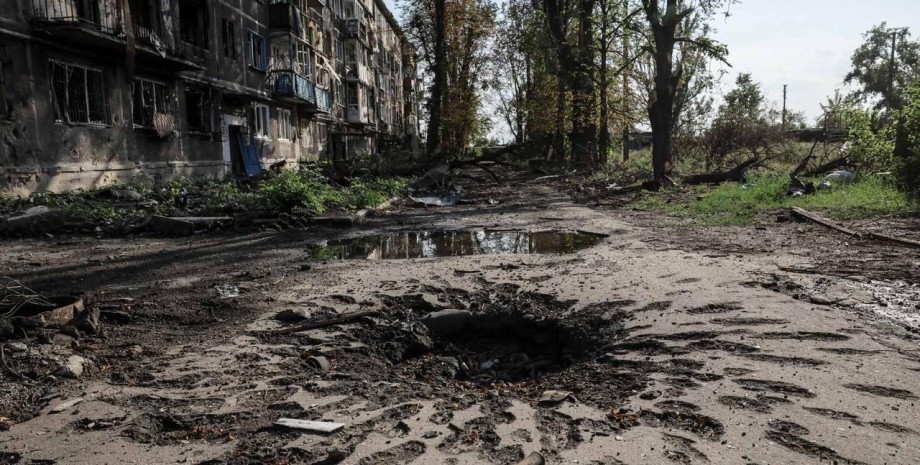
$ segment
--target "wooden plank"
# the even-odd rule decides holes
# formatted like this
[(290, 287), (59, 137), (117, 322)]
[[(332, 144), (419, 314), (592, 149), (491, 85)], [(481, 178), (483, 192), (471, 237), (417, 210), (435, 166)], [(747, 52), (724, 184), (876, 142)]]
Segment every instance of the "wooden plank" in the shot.
[(845, 234), (856, 237), (862, 237), (859, 232), (849, 229), (820, 216), (798, 207), (792, 207), (791, 211), (794, 216), (811, 221), (818, 224)]
[(828, 219), (807, 211), (798, 207), (792, 207), (791, 210), (794, 216), (808, 220), (851, 236), (859, 238), (866, 237), (910, 247), (916, 248), (920, 248), (920, 241), (881, 234), (872, 232), (864, 233), (844, 227)]
[(334, 433), (344, 428), (345, 424), (331, 422), (315, 421), (302, 420), (286, 418), (281, 418), (275, 422), (275, 425), (285, 427), (313, 432), (328, 434)]

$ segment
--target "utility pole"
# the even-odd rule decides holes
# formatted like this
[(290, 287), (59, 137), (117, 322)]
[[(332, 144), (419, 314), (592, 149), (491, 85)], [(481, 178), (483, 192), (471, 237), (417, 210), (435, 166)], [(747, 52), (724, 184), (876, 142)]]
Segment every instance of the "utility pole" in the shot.
[(788, 85), (784, 84), (783, 97), (782, 123), (782, 129), (785, 133), (787, 126), (787, 91)]
[(896, 51), (898, 34), (906, 32), (907, 28), (891, 28), (892, 41), (890, 54), (887, 99), (887, 109), (889, 113), (892, 111), (892, 107), (894, 96), (895, 73), (896, 63)]

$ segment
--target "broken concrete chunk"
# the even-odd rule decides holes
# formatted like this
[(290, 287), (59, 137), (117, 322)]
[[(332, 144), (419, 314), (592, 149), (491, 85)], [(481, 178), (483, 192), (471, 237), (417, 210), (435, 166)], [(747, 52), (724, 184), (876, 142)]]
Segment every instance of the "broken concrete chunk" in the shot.
[(81, 378), (83, 375), (88, 361), (80, 356), (74, 355), (69, 357), (66, 363), (55, 371), (54, 375), (62, 378), (77, 379)]
[(184, 236), (194, 235), (195, 227), (194, 223), (187, 221), (155, 215), (150, 218), (149, 226), (156, 232), (167, 235)]
[(421, 319), (422, 323), (428, 328), (431, 333), (438, 336), (449, 336), (461, 332), (472, 315), (471, 311), (452, 309), (448, 309), (430, 313), (425, 316)]
[(46, 206), (36, 206), (28, 209), (19, 215), (10, 217), (4, 220), (0, 220), (0, 232), (17, 233), (33, 233), (36, 231), (53, 232), (61, 229), (64, 225), (63, 217)]
[(275, 422), (275, 425), (295, 429), (319, 433), (329, 434), (334, 433), (344, 428), (345, 425), (340, 423), (317, 421), (311, 421), (285, 418), (281, 418)]
[(59, 404), (52, 408), (49, 412), (50, 413), (54, 414), (63, 412), (83, 402), (84, 398), (80, 397), (81, 398), (74, 398), (63, 402)]
[(558, 403), (564, 401), (572, 396), (572, 392), (566, 391), (549, 390), (543, 392), (539, 401), (541, 403)]
[(6, 346), (14, 353), (23, 353), (29, 351), (28, 347), (25, 343), (19, 342), (12, 342)]
[(317, 368), (324, 373), (329, 371), (331, 366), (330, 362), (326, 357), (322, 356), (312, 356), (307, 359), (310, 364)]
[(306, 309), (302, 308), (295, 309), (287, 309), (280, 312), (275, 316), (276, 320), (287, 323), (297, 323), (310, 318), (312, 315), (312, 313)]
[(533, 452), (522, 460), (516, 465), (545, 465), (545, 458), (538, 452)]
[(144, 200), (145, 198), (143, 195), (135, 191), (128, 189), (112, 189), (110, 192), (112, 196), (116, 199), (124, 200), (130, 202), (139, 202)]

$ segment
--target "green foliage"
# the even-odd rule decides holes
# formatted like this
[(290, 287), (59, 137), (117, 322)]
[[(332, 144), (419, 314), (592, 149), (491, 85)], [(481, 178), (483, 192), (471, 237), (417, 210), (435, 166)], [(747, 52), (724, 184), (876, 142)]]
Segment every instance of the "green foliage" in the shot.
[[(403, 191), (406, 185), (406, 180), (379, 178), (353, 179), (349, 187), (333, 185), (315, 168), (304, 167), (297, 170), (281, 170), (268, 174), (266, 178), (254, 184), (239, 184), (235, 181), (206, 181), (183, 177), (163, 182), (138, 183), (127, 186), (114, 185), (101, 188), (61, 193), (37, 193), (26, 199), (0, 196), (0, 214), (9, 213), (36, 205), (44, 205), (62, 213), (68, 220), (97, 224), (117, 224), (132, 216), (163, 215), (222, 216), (248, 212), (257, 214), (288, 213), (309, 216), (325, 213), (331, 210), (352, 211), (379, 204)], [(127, 202), (113, 194), (118, 190), (130, 190), (141, 195), (144, 199), (139, 202)]]
[(915, 84), (906, 92), (906, 104), (900, 115), (897, 133), (896, 150), (896, 160), (899, 183), (914, 199), (920, 199), (920, 84)]
[(759, 215), (794, 206), (822, 212), (837, 220), (846, 220), (907, 211), (912, 205), (904, 194), (898, 191), (890, 179), (877, 176), (865, 176), (850, 184), (836, 184), (832, 189), (807, 196), (794, 198), (786, 195), (788, 176), (777, 173), (761, 174), (746, 184), (728, 183), (713, 188), (701, 187), (690, 191), (688, 195), (675, 196), (674, 191), (651, 194), (639, 204), (640, 208), (663, 211), (678, 217), (691, 219), (708, 226), (748, 225), (756, 221)]
[[(859, 86), (854, 96), (863, 101), (873, 101), (876, 105), (876, 109), (883, 109), (889, 106), (895, 110), (902, 108), (904, 103), (903, 90), (908, 88), (920, 72), (920, 42), (912, 40), (908, 30), (888, 29), (886, 22), (869, 30), (864, 36), (865, 42), (852, 55), (852, 69), (845, 78), (845, 83)], [(894, 88), (889, 100), (889, 83), (891, 67), (891, 50), (893, 33), (898, 35), (895, 59)]]
[(883, 124), (880, 128), (876, 129), (871, 116), (865, 111), (861, 109), (851, 109), (846, 113), (845, 118), (848, 131), (847, 140), (849, 144), (847, 151), (848, 162), (855, 168), (865, 171), (884, 171), (892, 169), (893, 165), (894, 137), (894, 128), (889, 124)]

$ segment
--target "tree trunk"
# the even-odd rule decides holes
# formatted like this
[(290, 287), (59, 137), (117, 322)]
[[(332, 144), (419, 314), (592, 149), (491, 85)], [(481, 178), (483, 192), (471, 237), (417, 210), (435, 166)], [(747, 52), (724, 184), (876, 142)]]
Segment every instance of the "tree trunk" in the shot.
[(427, 138), (427, 152), (429, 156), (434, 153), (440, 148), (442, 141), (441, 137), (442, 111), (447, 84), (447, 52), (445, 32), (446, 28), (446, 15), (445, 0), (435, 0), (434, 36), (435, 48), (434, 80), (431, 93), (431, 98), (429, 111), (430, 115)]
[(666, 185), (671, 183), (670, 176), (673, 165), (673, 156), (672, 151), (674, 124), (674, 106), (676, 90), (680, 83), (680, 68), (674, 69), (673, 56), (676, 40), (676, 29), (680, 18), (676, 11), (678, 0), (668, 0), (666, 13), (663, 17), (660, 13), (658, 0), (644, 0), (644, 7), (654, 35), (655, 87), (649, 107), (650, 123), (653, 135), (653, 163), (654, 179)]

